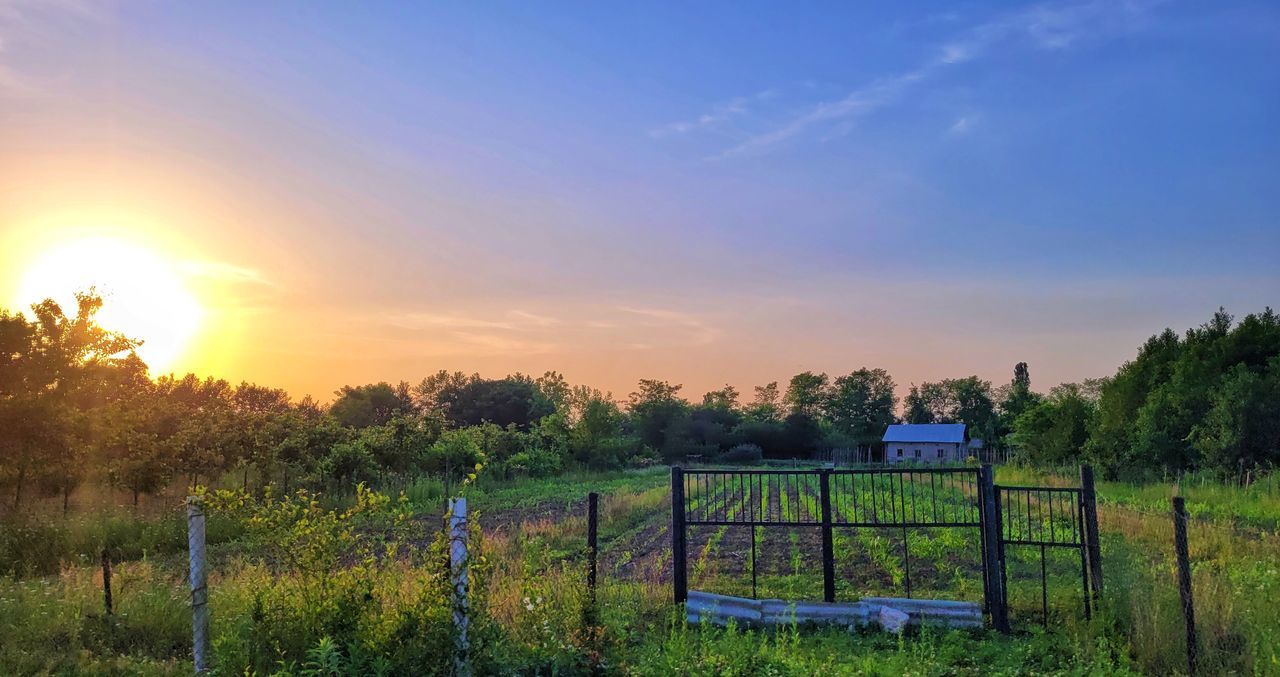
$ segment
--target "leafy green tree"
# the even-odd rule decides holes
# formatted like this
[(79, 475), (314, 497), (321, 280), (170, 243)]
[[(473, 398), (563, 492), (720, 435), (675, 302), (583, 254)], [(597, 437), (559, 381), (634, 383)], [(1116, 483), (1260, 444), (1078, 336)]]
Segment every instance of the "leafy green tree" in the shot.
[(563, 412), (569, 417), (571, 408), (573, 389), (562, 374), (554, 371), (547, 371), (535, 381), (535, 386), (542, 398), (551, 403), (555, 411)]
[(887, 370), (863, 368), (834, 380), (824, 407), (828, 420), (834, 429), (846, 435), (860, 445), (873, 445), (881, 439), (887, 426), (895, 421), (894, 413), (897, 402), (894, 383)]
[(106, 460), (109, 480), (113, 485), (131, 491), (135, 508), (141, 494), (153, 494), (167, 484), (174, 472), (175, 438), (181, 427), (184, 413), (179, 407), (151, 393), (113, 406), (109, 419), (112, 423), (104, 432), (102, 447)]
[(490, 422), (503, 428), (512, 424), (522, 430), (527, 430), (540, 419), (554, 412), (555, 408), (551, 401), (544, 397), (532, 380), (516, 376), (495, 380), (471, 379), (458, 388), (449, 387), (440, 391), (438, 399), (448, 419), (456, 426), (472, 426)]
[(723, 388), (705, 393), (703, 397), (702, 406), (706, 408), (715, 409), (726, 411), (736, 411), (739, 407), (739, 391), (731, 385), (726, 384)]
[(343, 425), (359, 428), (385, 424), (397, 413), (410, 413), (415, 409), (406, 387), (397, 387), (385, 382), (356, 387), (346, 386), (335, 392), (337, 399), (330, 407), (329, 413)]
[(65, 508), (70, 492), (83, 478), (87, 445), (92, 429), (86, 413), (107, 403), (129, 397), (146, 386), (146, 369), (134, 352), (140, 342), (104, 329), (95, 321), (103, 300), (91, 290), (77, 295), (75, 315), (67, 315), (61, 306), (50, 299), (31, 306), (32, 319), (0, 309), (0, 422), (4, 422), (5, 435), (0, 435), (0, 482), (13, 489), (15, 511), (20, 506), (24, 491), (34, 478), (44, 490), (62, 493)]
[(791, 377), (784, 400), (790, 414), (801, 414), (810, 418), (815, 419), (821, 415), (823, 406), (827, 399), (827, 390), (829, 383), (829, 378), (825, 373), (817, 374), (807, 371)]
[(822, 437), (822, 430), (817, 419), (802, 413), (792, 413), (783, 421), (783, 457), (802, 458), (808, 458), (817, 450), (818, 444)]
[(1042, 399), (1021, 414), (1013, 423), (1012, 441), (1024, 458), (1033, 462), (1056, 465), (1079, 462), (1088, 439), (1089, 431), (1096, 413), (1096, 401), (1087, 395), (1087, 391), (1078, 384), (1064, 384), (1053, 389), (1048, 397)]
[(1252, 370), (1243, 364), (1238, 364), (1227, 373), (1212, 394), (1210, 409), (1202, 421), (1193, 427), (1191, 439), (1206, 465), (1227, 472), (1244, 467), (1250, 468), (1280, 463), (1280, 355), (1271, 359), (1264, 370)]
[(919, 387), (913, 384), (910, 388), (909, 392), (904, 401), (904, 422), (912, 424), (926, 424), (935, 422), (935, 415), (929, 403)]
[(597, 397), (589, 399), (582, 409), (582, 413), (569, 432), (569, 453), (576, 462), (583, 466), (595, 469), (604, 469), (620, 467), (624, 460), (612, 454), (618, 450), (618, 446), (606, 444), (607, 440), (619, 437), (623, 432), (626, 418), (615, 403), (606, 399)]
[(680, 441), (670, 434), (676, 424), (688, 415), (688, 403), (677, 395), (683, 386), (657, 380), (641, 379), (637, 390), (630, 395), (628, 406), (631, 422), (642, 443), (652, 448), (660, 450), (668, 460), (682, 458), (687, 452), (679, 446)]
[(762, 386), (758, 386), (754, 388), (755, 397), (751, 404), (746, 407), (745, 414), (748, 419), (756, 421), (769, 421), (776, 422), (780, 421), (782, 416), (781, 399), (778, 382), (774, 381)]

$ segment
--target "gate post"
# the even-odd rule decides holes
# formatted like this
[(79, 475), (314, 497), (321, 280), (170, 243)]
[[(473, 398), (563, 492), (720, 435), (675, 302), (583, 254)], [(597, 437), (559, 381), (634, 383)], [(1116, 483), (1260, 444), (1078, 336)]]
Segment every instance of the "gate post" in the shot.
[(671, 469), (671, 490), (672, 520), (671, 524), (673, 581), (674, 602), (679, 605), (687, 600), (687, 571), (684, 481), (682, 468), (674, 465)]
[(1009, 629), (1003, 578), (1000, 574), (1001, 566), (999, 559), (999, 527), (998, 505), (995, 495), (993, 468), (990, 464), (983, 464), (979, 470), (980, 517), (983, 546), (982, 550), (985, 587), (987, 605), (990, 612), (993, 626), (998, 631), (1008, 633)]
[(1097, 511), (1097, 504), (1093, 468), (1083, 464), (1080, 468), (1081, 490), (1081, 499), (1084, 510), (1084, 531), (1086, 556), (1088, 565), (1090, 582), (1095, 608), (1100, 603), (1103, 591), (1103, 584)]
[(824, 600), (829, 603), (835, 601), (834, 556), (833, 545), (832, 518), (830, 484), (830, 470), (823, 469), (819, 471), (822, 530), (822, 548)]

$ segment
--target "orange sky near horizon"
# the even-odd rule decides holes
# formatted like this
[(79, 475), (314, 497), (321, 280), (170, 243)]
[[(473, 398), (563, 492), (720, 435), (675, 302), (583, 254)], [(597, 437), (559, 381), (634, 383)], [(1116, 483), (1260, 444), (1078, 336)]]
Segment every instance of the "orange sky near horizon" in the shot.
[[(1181, 135), (1141, 140), (1167, 154), (1111, 156), (1113, 139), (1140, 133), (1122, 105), (1092, 91), (1093, 78), (1067, 79), (1069, 104), (1101, 110), (1103, 135), (1069, 137), (1056, 91), (986, 92), (991, 106), (1016, 94), (1046, 98), (1011, 103), (1005, 121), (1036, 133), (996, 134), (997, 113), (964, 110), (959, 133), (931, 95), (884, 102), (885, 120), (850, 118), (833, 130), (787, 112), (822, 110), (898, 72), (911, 85), (942, 37), (920, 35), (913, 46), (836, 36), (821, 49), (852, 50), (826, 88), (789, 85), (832, 63), (827, 56), (752, 80), (735, 65), (715, 88), (683, 79), (701, 60), (679, 64), (658, 32), (637, 33), (643, 53), (554, 22), (551, 10), (508, 21), (466, 5), (358, 12), (355, 6), (205, 5), (31, 3), (0, 12), (0, 304), (10, 309), (91, 284), (114, 291), (131, 316), (122, 327), (151, 342), (155, 370), (251, 381), (328, 401), (341, 385), (419, 379), (444, 368), (492, 376), (553, 370), (624, 399), (642, 377), (680, 383), (691, 400), (728, 382), (743, 391), (811, 369), (837, 376), (864, 367), (885, 367), (903, 392), (913, 383), (973, 375), (1004, 384), (1018, 361), (1028, 361), (1035, 389), (1112, 374), (1152, 333), (1200, 325), (1221, 305), (1240, 315), (1275, 302), (1274, 218), (1257, 163), (1276, 157), (1265, 145), (1210, 139), (1246, 155), (1163, 177)], [(1012, 63), (1056, 64), (1036, 48), (1012, 37), (1001, 48), (1022, 56), (933, 69), (941, 97), (980, 66), (994, 75), (969, 82), (975, 89), (999, 81)], [(741, 152), (727, 152), (718, 126), (759, 122), (740, 110), (755, 106), (767, 120)], [(1108, 167), (1154, 178), (1119, 192)], [(720, 46), (740, 61), (762, 56), (746, 39)], [(1170, 207), (1169, 193), (1202, 192), (1199, 203)], [(643, 18), (600, 16), (625, 31)], [(550, 21), (545, 32), (516, 30), (523, 22)], [(722, 35), (719, 20), (698, 29)]]

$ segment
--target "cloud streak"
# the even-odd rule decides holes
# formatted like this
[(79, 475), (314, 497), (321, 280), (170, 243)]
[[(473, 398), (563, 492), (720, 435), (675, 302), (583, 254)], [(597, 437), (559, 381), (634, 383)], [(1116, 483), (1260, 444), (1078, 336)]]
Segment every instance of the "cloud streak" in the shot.
[[(1061, 50), (1089, 40), (1103, 39), (1130, 31), (1151, 8), (1164, 0), (1117, 2), (1105, 0), (1094, 0), (1089, 2), (1045, 4), (1006, 14), (970, 28), (935, 46), (930, 55), (914, 68), (878, 78), (847, 93), (843, 98), (816, 103), (808, 110), (776, 124), (772, 128), (755, 133), (710, 159), (724, 159), (767, 152), (811, 130), (839, 123), (844, 125), (900, 100), (910, 91), (959, 66), (977, 61), (997, 48), (1029, 47), (1040, 50)], [(737, 108), (720, 106), (693, 121), (673, 123), (650, 133), (654, 138), (689, 132), (723, 123), (735, 117)], [(968, 121), (953, 132), (961, 133), (969, 127)]]

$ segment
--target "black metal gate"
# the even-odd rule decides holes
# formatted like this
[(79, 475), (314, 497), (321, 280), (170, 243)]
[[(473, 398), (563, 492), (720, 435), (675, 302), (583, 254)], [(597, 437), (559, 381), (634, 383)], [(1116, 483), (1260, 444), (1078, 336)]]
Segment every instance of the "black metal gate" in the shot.
[(996, 486), (999, 573), (1001, 580), (1002, 607), (1008, 611), (1008, 547), (1039, 548), (1041, 600), (1041, 613), (1044, 624), (1048, 624), (1048, 592), (1047, 553), (1050, 548), (1075, 549), (1079, 555), (1083, 614), (1091, 618), (1093, 603), (1100, 598), (1102, 586), (1096, 507), (1092, 470), (1087, 466), (1081, 468), (1081, 487)]
[[(1005, 548), (1011, 546), (1080, 547), (1086, 580), (1091, 562), (1088, 533), (1096, 534), (1096, 513), (1092, 512), (1092, 476), (1089, 472), (1087, 489), (996, 487), (991, 465), (975, 467), (930, 468), (904, 467), (794, 470), (686, 469), (672, 467), (672, 541), (674, 598), (678, 604), (687, 600), (688, 572), (687, 549), (688, 529), (693, 526), (750, 526), (752, 593), (756, 592), (757, 527), (812, 527), (822, 531), (823, 600), (835, 602), (834, 527), (901, 529), (906, 596), (912, 595), (909, 529), (957, 528), (975, 529), (979, 534), (984, 606), (997, 630), (1008, 630), (1008, 598), (1006, 589)], [(1075, 532), (1061, 532), (1056, 515), (1047, 519), (1048, 531), (1034, 531), (1032, 507), (1063, 510), (1062, 500), (1077, 506), (1067, 512), (1074, 516)], [(1035, 491), (1054, 495), (1045, 504)], [(1017, 500), (1031, 507), (1017, 513)], [(1100, 589), (1100, 571), (1098, 567), (1095, 592)]]

